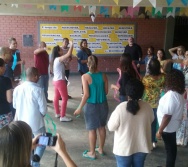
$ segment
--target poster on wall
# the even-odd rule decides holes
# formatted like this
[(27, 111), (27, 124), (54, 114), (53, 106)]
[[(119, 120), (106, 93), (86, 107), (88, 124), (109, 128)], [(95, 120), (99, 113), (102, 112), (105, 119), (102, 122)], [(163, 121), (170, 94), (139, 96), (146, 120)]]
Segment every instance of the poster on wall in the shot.
[(93, 54), (96, 55), (119, 55), (123, 53), (124, 49), (124, 48), (128, 43), (127, 41), (129, 37), (134, 37), (135, 35), (135, 24), (92, 24), (86, 23), (88, 24), (81, 23), (83, 24), (61, 23), (39, 23), (39, 41), (43, 41), (46, 42), (47, 46), (47, 50), (49, 54), (50, 54), (53, 48), (53, 47), (57, 45), (62, 46), (62, 42), (63, 38), (69, 38), (69, 40), (73, 40), (74, 46), (73, 55), (77, 55), (76, 54), (80, 47), (80, 41), (83, 39), (87, 39), (88, 43), (88, 48), (90, 48)]

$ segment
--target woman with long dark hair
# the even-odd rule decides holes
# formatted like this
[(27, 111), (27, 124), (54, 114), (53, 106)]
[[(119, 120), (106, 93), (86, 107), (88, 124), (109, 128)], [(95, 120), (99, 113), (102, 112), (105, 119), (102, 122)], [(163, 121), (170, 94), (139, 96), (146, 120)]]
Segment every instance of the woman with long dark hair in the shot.
[(120, 68), (116, 69), (119, 71), (120, 76), (121, 76), (118, 84), (120, 85), (116, 85), (112, 84), (111, 87), (111, 89), (115, 89), (115, 90), (119, 91), (119, 96), (120, 102), (123, 102), (127, 100), (126, 90), (124, 89), (126, 89), (126, 85), (130, 79), (135, 78), (139, 78), (139, 77), (136, 72), (133, 66), (132, 61), (130, 54), (126, 53), (124, 53), (120, 58)]
[(154, 117), (151, 106), (146, 102), (140, 100), (143, 94), (144, 90), (144, 86), (140, 80), (136, 79), (130, 79), (126, 85), (126, 94), (128, 97), (128, 101), (120, 103), (116, 108), (111, 115), (108, 123), (108, 127), (110, 131), (114, 131), (114, 141), (113, 152), (115, 155), (117, 163), (117, 167), (126, 167), (135, 166), (143, 167), (145, 159), (147, 155), (151, 151), (152, 147), (151, 140), (151, 125)]
[[(54, 47), (52, 51), (52, 55), (53, 59), (51, 64), (53, 64), (53, 75), (54, 73), (53, 82), (55, 94), (54, 97), (54, 103), (55, 113), (56, 111), (55, 117), (59, 118), (60, 116), (60, 121), (65, 122), (71, 121), (73, 119), (66, 117), (66, 111), (68, 96), (66, 79), (65, 78), (65, 71), (64, 60), (65, 60), (72, 55), (73, 45), (72, 41), (69, 41), (70, 47), (67, 53), (65, 55), (63, 52), (62, 48), (58, 46), (58, 45)], [(62, 98), (61, 109), (61, 111), (60, 112), (59, 105), (59, 101), (60, 97)]]

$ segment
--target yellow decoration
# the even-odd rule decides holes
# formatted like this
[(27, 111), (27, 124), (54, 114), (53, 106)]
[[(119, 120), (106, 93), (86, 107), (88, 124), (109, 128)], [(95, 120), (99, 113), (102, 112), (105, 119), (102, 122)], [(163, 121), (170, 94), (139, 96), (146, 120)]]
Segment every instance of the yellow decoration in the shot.
[(116, 14), (119, 16), (120, 12), (120, 7), (114, 7), (113, 5), (112, 10), (112, 17), (115, 13)]
[(44, 10), (45, 9), (45, 5), (43, 4), (38, 4), (37, 7), (38, 9), (41, 8)]
[(145, 7), (145, 12), (147, 12), (147, 11), (151, 13), (152, 13), (152, 7)]
[(135, 37), (134, 36), (135, 30), (135, 25), (133, 24), (124, 24), (126, 23), (118, 24), (91, 24), (87, 23), (79, 24), (74, 24), (52, 23), (46, 22), (48, 23), (40, 23), (39, 26), (39, 33), (40, 41), (45, 41), (47, 45), (48, 50), (47, 51), (50, 55), (53, 48), (53, 47), (57, 45), (62, 46), (62, 41), (64, 37), (68, 38), (74, 42), (74, 46), (73, 55), (77, 56), (76, 55), (81, 39), (87, 39), (88, 41), (88, 46), (92, 51), (93, 54), (100, 55), (106, 54), (107, 55), (117, 54), (119, 55), (123, 53), (124, 49), (124, 48), (128, 43), (127, 39), (131, 36)]
[(117, 4), (115, 5), (118, 5), (119, 1), (120, 0), (115, 0), (113, 1)]

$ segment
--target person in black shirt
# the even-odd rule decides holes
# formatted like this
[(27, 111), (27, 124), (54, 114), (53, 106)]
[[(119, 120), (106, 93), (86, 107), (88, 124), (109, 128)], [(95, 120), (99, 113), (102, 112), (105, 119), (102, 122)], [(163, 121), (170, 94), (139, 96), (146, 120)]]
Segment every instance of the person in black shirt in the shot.
[(131, 36), (128, 40), (128, 46), (127, 44), (124, 50), (124, 54), (125, 53), (131, 54), (130, 55), (132, 59), (135, 63), (136, 67), (137, 65), (137, 69), (140, 73), (140, 64), (139, 66), (138, 62), (141, 61), (142, 57), (142, 50), (140, 46), (138, 44), (134, 43), (134, 38), (132, 37)]
[[(0, 60), (0, 129), (11, 122), (13, 119), (12, 113), (11, 111), (11, 107), (10, 105), (12, 101), (12, 87), (11, 80), (7, 77), (3, 76), (4, 73), (6, 69), (5, 67), (5, 63), (3, 59), (1, 57)], [(1, 48), (0, 50), (1, 52)]]

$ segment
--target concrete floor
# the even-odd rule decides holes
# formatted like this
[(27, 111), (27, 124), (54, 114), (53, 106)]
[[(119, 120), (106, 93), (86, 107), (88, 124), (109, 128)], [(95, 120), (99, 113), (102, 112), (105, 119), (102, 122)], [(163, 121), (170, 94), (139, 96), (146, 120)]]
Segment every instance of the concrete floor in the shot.
[[(105, 151), (106, 155), (104, 156), (97, 155), (97, 159), (92, 161), (84, 158), (82, 156), (83, 151), (89, 148), (88, 137), (88, 133), (85, 128), (85, 124), (83, 114), (77, 119), (73, 114), (74, 110), (76, 109), (79, 104), (81, 100), (81, 80), (79, 75), (72, 74), (70, 77), (70, 84), (68, 87), (69, 94), (74, 98), (68, 100), (67, 111), (67, 116), (72, 117), (73, 121), (71, 122), (61, 122), (56, 118), (54, 116), (54, 109), (52, 104), (48, 105), (48, 111), (49, 115), (53, 118), (55, 123), (57, 127), (57, 132), (61, 134), (66, 144), (67, 149), (70, 155), (75, 162), (79, 167), (116, 167), (116, 162), (114, 156), (112, 152), (113, 144), (113, 134), (107, 130), (107, 136), (105, 146)], [(165, 162), (165, 152), (163, 142), (159, 140), (158, 145), (159, 146), (148, 155), (145, 163), (145, 167), (149, 167), (164, 166)], [(188, 147), (178, 147), (178, 150), (176, 163), (176, 167), (188, 167), (188, 157), (187, 159), (188, 151)], [(55, 153), (51, 148), (47, 148), (41, 161), (41, 167), (53, 167), (55, 159)], [(110, 110), (109, 115), (114, 110), (118, 103), (113, 99), (113, 91), (109, 89), (108, 102)], [(108, 74), (109, 84), (109, 88), (111, 83), (115, 83), (118, 76), (114, 74)], [(50, 80), (49, 85), (49, 99), (53, 99), (53, 91), (52, 80)], [(58, 167), (61, 167), (65, 166), (64, 162), (58, 157)]]

